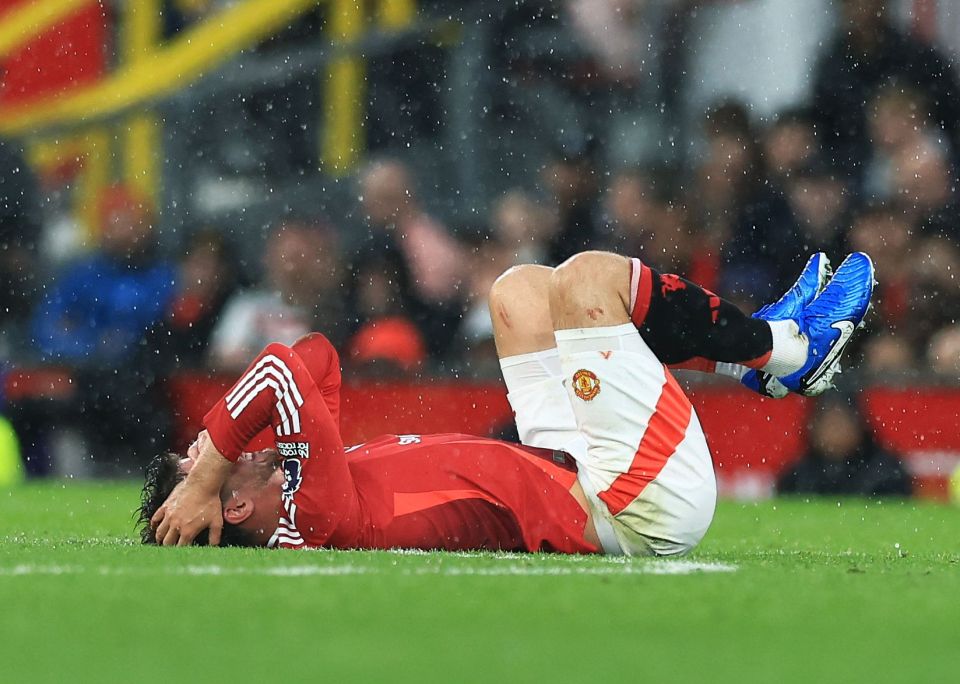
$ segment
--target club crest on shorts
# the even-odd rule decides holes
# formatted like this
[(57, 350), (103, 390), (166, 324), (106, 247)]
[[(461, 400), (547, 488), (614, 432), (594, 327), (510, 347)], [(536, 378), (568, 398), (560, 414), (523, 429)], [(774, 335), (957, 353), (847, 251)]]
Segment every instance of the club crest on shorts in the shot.
[(577, 397), (584, 401), (592, 401), (601, 391), (600, 381), (594, 373), (585, 369), (580, 369), (573, 376), (573, 388)]

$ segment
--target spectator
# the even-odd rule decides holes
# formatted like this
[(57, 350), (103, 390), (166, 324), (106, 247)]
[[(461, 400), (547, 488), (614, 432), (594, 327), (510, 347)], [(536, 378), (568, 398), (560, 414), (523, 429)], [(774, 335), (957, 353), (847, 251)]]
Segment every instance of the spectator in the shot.
[(586, 145), (581, 149), (562, 152), (546, 163), (540, 177), (554, 198), (558, 229), (550, 242), (548, 253), (549, 263), (558, 265), (577, 252), (595, 247), (600, 237), (597, 215), (597, 180), (593, 157), (595, 145)]
[(480, 235), (470, 247), (470, 261), (472, 265), (465, 286), (465, 310), (462, 327), (462, 347), (460, 356), (464, 373), (474, 377), (499, 377), (500, 369), (494, 341), (493, 327), (488, 305), (488, 294), (495, 280), (511, 266), (517, 263), (515, 252), (496, 238)]
[[(162, 318), (174, 294), (175, 272), (171, 265), (157, 255), (152, 212), (143, 199), (124, 186), (114, 186), (106, 191), (100, 203), (100, 249), (67, 267), (40, 301), (31, 324), (37, 350), (44, 360), (71, 367), (77, 393), (61, 407), (56, 421), (61, 429), (76, 431), (86, 450), (76, 452), (92, 455), (93, 473), (114, 474), (129, 473), (157, 451), (166, 448), (169, 416), (165, 411), (154, 355), (146, 347), (148, 330)], [(49, 411), (38, 412), (25, 411), (18, 427), (29, 446), (42, 442), (49, 427)], [(91, 464), (72, 464), (67, 470), (87, 473)]]
[(845, 495), (874, 496), (894, 495), (907, 496), (911, 494), (911, 481), (898, 459), (878, 446), (868, 426), (851, 401), (843, 397), (824, 397), (819, 403), (810, 428), (810, 449), (801, 460), (780, 477), (777, 487), (779, 492), (786, 494)]
[[(694, 238), (689, 229), (684, 208), (671, 202), (662, 182), (647, 174), (634, 170), (623, 170), (614, 175), (608, 188), (605, 205), (614, 249), (624, 254), (638, 257), (660, 271), (688, 275), (699, 269), (694, 265), (693, 242)], [(712, 283), (702, 282), (705, 286), (710, 287)], [(698, 252), (708, 251), (701, 248)]]
[(502, 246), (512, 252), (512, 260), (514, 264), (530, 263), (549, 265), (548, 244), (557, 231), (555, 217), (531, 196), (518, 188), (506, 193), (494, 203), (491, 212), (492, 233)]
[(924, 97), (919, 91), (901, 82), (894, 81), (879, 89), (870, 106), (868, 122), (873, 149), (864, 171), (864, 190), (867, 198), (884, 201), (900, 201), (902, 208), (918, 218), (932, 215), (944, 209), (951, 197), (951, 180), (949, 147), (945, 142), (941, 131), (930, 126)]
[(806, 166), (796, 168), (784, 180), (788, 202), (797, 223), (802, 252), (808, 254), (818, 251), (824, 251), (832, 257), (838, 258), (845, 254), (846, 229), (849, 221), (850, 193), (846, 184), (836, 172), (811, 159)]
[(933, 335), (927, 348), (926, 357), (929, 368), (936, 374), (944, 378), (954, 381), (960, 376), (960, 323), (944, 328)]
[(209, 355), (211, 365), (222, 370), (241, 370), (257, 352), (272, 341), (290, 344), (303, 335), (315, 330), (323, 333), (336, 345), (342, 344), (349, 332), (344, 305), (338, 237), (333, 228), (324, 224), (285, 220), (271, 235), (264, 249), (264, 277), (260, 287), (235, 294), (226, 304), (222, 317), (212, 332)]
[(911, 261), (911, 281), (909, 311), (909, 329), (903, 331), (919, 350), (925, 348), (932, 335), (942, 328), (956, 324), (960, 319), (960, 280), (957, 276), (960, 271), (960, 244), (939, 236), (921, 236), (916, 240)]
[(397, 378), (412, 377), (427, 358), (426, 345), (421, 332), (408, 320), (402, 317), (385, 317), (368, 323), (361, 327), (349, 342), (349, 361), (353, 366), (353, 372), (358, 375), (380, 378)]
[(114, 186), (104, 193), (100, 207), (101, 224), (100, 249), (68, 267), (45, 294), (33, 318), (33, 332), (37, 349), (45, 359), (76, 364), (111, 366), (132, 356), (147, 330), (162, 318), (173, 296), (175, 273), (171, 265), (157, 256), (152, 212), (143, 200), (123, 186)]
[(780, 113), (773, 124), (765, 131), (763, 138), (763, 154), (766, 167), (779, 184), (784, 184), (786, 180), (810, 165), (818, 158), (820, 153), (813, 113), (806, 108), (794, 108)]
[(163, 367), (171, 370), (177, 368), (198, 368), (205, 365), (212, 332), (227, 301), (236, 289), (237, 280), (234, 268), (235, 258), (222, 233), (216, 230), (204, 229), (192, 237), (178, 265), (177, 290), (163, 321), (153, 329), (148, 347), (160, 355)]
[(960, 131), (960, 91), (950, 63), (935, 49), (901, 33), (888, 21), (887, 0), (841, 0), (842, 18), (834, 39), (818, 63), (814, 77), (813, 109), (817, 112), (823, 143), (829, 146), (834, 164), (859, 182), (870, 151), (865, 111), (875, 91), (893, 77), (897, 77), (930, 97), (933, 126), (945, 130), (955, 152)]
[(862, 368), (864, 372), (878, 378), (885, 378), (893, 374), (900, 374), (914, 369), (916, 363), (914, 349), (905, 336), (900, 336), (886, 332), (882, 332), (867, 339), (864, 344)]
[[(867, 208), (855, 218), (850, 234), (850, 248), (868, 252), (874, 258), (879, 278), (874, 301), (881, 325), (911, 347), (911, 357), (927, 347), (930, 337), (938, 330), (960, 320), (960, 284), (954, 275), (960, 268), (960, 247), (944, 237), (917, 235), (906, 213), (893, 205), (875, 205)], [(893, 351), (883, 344), (883, 351)]]
[(660, 34), (659, 23), (665, 20), (665, 14), (675, 1), (652, 3), (647, 0), (566, 0), (569, 20), (577, 40), (588, 53), (594, 57), (600, 75), (611, 81), (628, 85), (654, 78), (660, 74), (657, 66)]
[[(369, 227), (366, 239), (359, 249), (353, 264), (353, 297), (362, 322), (387, 313), (407, 316), (420, 328), (428, 342), (431, 354), (439, 358), (446, 353), (457, 331), (462, 310), (461, 280), (466, 267), (465, 255), (461, 246), (445, 227), (423, 209), (416, 195), (412, 178), (406, 166), (397, 161), (379, 160), (370, 164), (361, 176), (362, 209)], [(370, 306), (383, 308), (383, 311), (369, 310)]]
[(733, 298), (746, 305), (763, 303), (787, 286), (800, 266), (801, 251), (794, 221), (785, 197), (767, 180), (757, 139), (744, 104), (726, 101), (709, 111), (706, 118), (707, 153), (697, 172), (695, 190), (701, 225), (705, 227), (707, 241), (722, 244), (721, 260), (723, 269), (720, 287)]
[(910, 318), (910, 296), (912, 280), (910, 256), (914, 253), (914, 228), (908, 217), (896, 205), (884, 204), (874, 204), (866, 207), (854, 218), (849, 235), (849, 246), (851, 250), (864, 251), (872, 257), (878, 274), (882, 274), (874, 295), (874, 301), (881, 323), (891, 330), (898, 330)]

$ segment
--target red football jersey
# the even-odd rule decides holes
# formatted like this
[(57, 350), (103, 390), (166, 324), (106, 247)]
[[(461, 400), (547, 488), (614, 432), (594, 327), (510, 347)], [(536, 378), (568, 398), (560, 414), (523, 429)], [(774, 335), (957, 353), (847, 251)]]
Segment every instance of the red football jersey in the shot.
[(234, 461), (257, 434), (268, 428), (284, 464), (283, 506), (286, 513), (269, 543), (272, 547), (299, 548), (326, 547), (330, 548), (554, 551), (569, 553), (594, 553), (600, 550), (583, 538), (588, 516), (569, 491), (576, 479), (575, 467), (569, 456), (491, 439), (456, 434), (386, 436), (345, 450), (334, 416), (339, 414), (339, 358), (324, 337), (313, 334), (290, 348), (275, 343), (268, 346), (205, 418), (205, 425), (220, 453)]

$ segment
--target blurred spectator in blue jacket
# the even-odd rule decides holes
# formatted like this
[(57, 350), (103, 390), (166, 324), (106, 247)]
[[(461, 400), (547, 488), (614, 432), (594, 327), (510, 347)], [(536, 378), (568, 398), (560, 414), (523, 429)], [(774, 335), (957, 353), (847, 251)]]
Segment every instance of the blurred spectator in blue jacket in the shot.
[(53, 472), (63, 475), (129, 475), (154, 454), (167, 448), (170, 416), (165, 407), (160, 364), (155, 350), (149, 348), (148, 330), (163, 318), (173, 298), (175, 274), (173, 267), (157, 255), (152, 211), (144, 200), (125, 187), (113, 186), (103, 194), (100, 205), (100, 248), (66, 267), (41, 298), (32, 322), (33, 342), (43, 361), (69, 367), (73, 374), (73, 395), (54, 404), (26, 402), (18, 411), (17, 428), (27, 449), (48, 455)]
[(113, 186), (102, 196), (100, 210), (101, 222), (100, 249), (68, 266), (44, 294), (35, 314), (32, 327), (37, 349), (45, 360), (63, 362), (73, 365), (111, 364), (129, 358), (149, 328), (163, 318), (174, 292), (175, 271), (171, 264), (157, 256), (154, 235), (154, 214), (144, 201), (124, 186)]

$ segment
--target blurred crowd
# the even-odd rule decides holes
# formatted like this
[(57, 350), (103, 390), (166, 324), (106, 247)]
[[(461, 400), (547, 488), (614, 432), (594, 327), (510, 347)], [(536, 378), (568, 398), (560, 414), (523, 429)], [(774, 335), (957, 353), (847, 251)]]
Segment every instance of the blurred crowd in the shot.
[[(349, 373), (380, 377), (421, 377), (439, 373), (495, 378), (498, 371), (485, 295), (497, 275), (517, 263), (556, 264), (583, 249), (608, 249), (640, 258), (661, 271), (679, 273), (751, 310), (776, 297), (791, 283), (809, 254), (824, 249), (837, 263), (851, 250), (865, 250), (875, 259), (880, 283), (868, 332), (855, 352), (865, 375), (928, 371), (954, 379), (960, 371), (960, 207), (956, 193), (960, 153), (960, 90), (956, 70), (942, 54), (897, 30), (870, 2), (846, 0), (844, 20), (819, 58), (810, 101), (764, 121), (735, 99), (719, 101), (701, 118), (701, 150), (694, 163), (612, 168), (605, 163), (603, 132), (589, 132), (580, 145), (559, 147), (543, 161), (539, 175), (493, 199), (485, 215), (459, 224), (444, 221), (425, 198), (409, 163), (400, 154), (369, 159), (355, 177), (361, 235), (347, 235), (337, 216), (282, 216), (265, 228), (260, 265), (237, 269), (237, 238), (226, 226), (202, 226), (190, 232), (176, 253), (159, 249), (154, 234), (158, 209), (129, 187), (113, 186), (100, 199), (97, 245), (43, 275), (47, 259), (31, 207), (38, 190), (15, 151), (1, 147), (0, 180), (6, 200), (0, 207), (0, 357), (13, 364), (66, 366), (75, 374), (76, 399), (58, 407), (60, 425), (75, 426), (90, 449), (151, 453), (164, 446), (170, 419), (158, 389), (164, 376), (188, 369), (236, 374), (268, 341), (292, 342), (310, 330), (322, 331), (340, 350)], [(812, 458), (858, 463), (872, 444), (854, 414), (840, 410), (817, 420), (855, 425), (851, 444), (815, 440)], [(41, 443), (51, 406), (19, 406), (18, 427), (26, 444)], [(840, 474), (837, 481), (864, 494), (902, 489), (886, 480), (882, 486)], [(598, 63), (622, 61), (621, 43), (595, 41)], [(784, 477), (783, 488), (803, 492), (813, 476), (799, 471)], [(578, 18), (590, 44), (590, 12)]]

